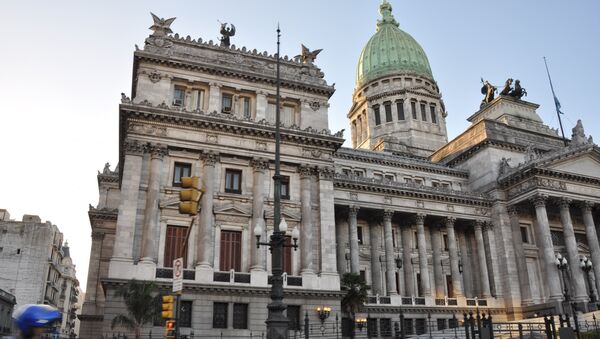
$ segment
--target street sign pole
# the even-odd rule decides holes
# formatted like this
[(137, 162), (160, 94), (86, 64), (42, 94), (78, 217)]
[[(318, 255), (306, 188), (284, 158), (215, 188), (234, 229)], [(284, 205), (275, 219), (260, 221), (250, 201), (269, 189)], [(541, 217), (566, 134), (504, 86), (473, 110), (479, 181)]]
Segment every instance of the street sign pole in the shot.
[(179, 334), (180, 323), (179, 325), (180, 315), (180, 298), (182, 293), (183, 287), (184, 262), (182, 257), (173, 260), (173, 291), (176, 295), (176, 300), (175, 325), (176, 339), (179, 339), (180, 335)]

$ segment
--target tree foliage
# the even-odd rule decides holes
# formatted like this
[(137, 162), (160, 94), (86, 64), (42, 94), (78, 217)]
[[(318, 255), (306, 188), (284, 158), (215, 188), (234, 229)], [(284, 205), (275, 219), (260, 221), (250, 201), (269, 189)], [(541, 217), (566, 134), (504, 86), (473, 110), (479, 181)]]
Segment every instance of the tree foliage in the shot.
[(125, 303), (127, 314), (119, 314), (112, 320), (111, 329), (119, 326), (134, 331), (136, 339), (141, 338), (141, 330), (142, 326), (153, 321), (157, 311), (156, 305), (156, 301), (158, 297), (156, 285), (152, 282), (143, 281), (139, 281), (132, 279), (125, 285), (119, 288), (116, 292), (116, 297), (122, 297)]
[(367, 301), (368, 295), (368, 291), (370, 288), (359, 274), (351, 273), (346, 273), (342, 276), (341, 283), (342, 290), (347, 291), (341, 302), (342, 308), (353, 320), (355, 318), (355, 314), (361, 310), (363, 306)]

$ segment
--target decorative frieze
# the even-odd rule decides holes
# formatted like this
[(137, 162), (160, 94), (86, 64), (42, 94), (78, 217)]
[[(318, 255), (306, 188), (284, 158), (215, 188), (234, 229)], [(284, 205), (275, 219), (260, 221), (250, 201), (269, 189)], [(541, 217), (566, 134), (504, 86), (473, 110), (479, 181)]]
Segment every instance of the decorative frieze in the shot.
[(145, 135), (149, 135), (163, 137), (167, 135), (167, 128), (163, 126), (159, 126), (132, 122), (128, 126), (128, 133), (135, 133)]
[(509, 189), (507, 194), (509, 199), (513, 198), (524, 193), (538, 188), (551, 189), (561, 191), (567, 191), (567, 186), (565, 182), (559, 180), (541, 177), (533, 177), (514, 186)]

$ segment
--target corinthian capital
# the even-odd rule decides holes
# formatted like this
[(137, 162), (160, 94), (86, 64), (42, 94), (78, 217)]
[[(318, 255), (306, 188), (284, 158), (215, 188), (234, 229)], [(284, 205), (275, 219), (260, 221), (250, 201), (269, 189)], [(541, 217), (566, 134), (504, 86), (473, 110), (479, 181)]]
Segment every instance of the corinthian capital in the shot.
[(319, 178), (321, 180), (332, 180), (334, 175), (334, 171), (333, 167), (320, 167), (318, 168)]
[(306, 165), (302, 165), (298, 167), (298, 172), (301, 178), (308, 178), (312, 176), (314, 172), (312, 168), (310, 166)]
[(475, 230), (482, 230), (483, 227), (485, 223), (483, 220), (478, 219), (476, 220), (475, 221)]
[(507, 207), (507, 211), (510, 217), (518, 216), (518, 207), (517, 209), (516, 205), (510, 205)]
[(589, 213), (590, 213), (595, 204), (594, 202), (588, 201), (582, 201), (580, 204), (583, 211)]
[(394, 211), (392, 210), (387, 209), (382, 212), (384, 222), (387, 221), (391, 221), (392, 218), (394, 214)]
[(565, 209), (564, 208), (568, 209), (572, 201), (571, 199), (565, 197), (561, 197), (558, 203), (558, 204), (561, 209)]
[(359, 212), (360, 207), (355, 205), (351, 205), (350, 207), (349, 205), (349, 216), (352, 218), (356, 218), (357, 216), (358, 210)]
[(456, 218), (454, 217), (446, 217), (445, 222), (446, 227), (449, 228), (453, 228), (455, 224), (456, 220)]
[(417, 213), (415, 216), (415, 220), (416, 224), (420, 225), (424, 224), (424, 219), (425, 221), (426, 214), (422, 213)]
[(205, 166), (214, 166), (219, 159), (219, 157), (218, 153), (211, 152), (207, 152), (202, 154), (202, 158)]
[(548, 195), (538, 194), (531, 198), (531, 200), (535, 207), (545, 207), (546, 201), (548, 199)]
[(152, 144), (148, 143), (150, 144), (145, 145), (145, 151), (150, 154), (152, 159), (163, 159), (166, 154), (167, 154), (167, 147), (161, 144)]
[(134, 155), (142, 155), (144, 152), (144, 145), (140, 143), (140, 142), (136, 140), (127, 139), (124, 141), (123, 148), (125, 154)]
[(269, 163), (267, 159), (261, 158), (254, 158), (251, 160), (251, 164), (255, 172), (256, 171), (263, 171), (268, 169), (269, 167)]

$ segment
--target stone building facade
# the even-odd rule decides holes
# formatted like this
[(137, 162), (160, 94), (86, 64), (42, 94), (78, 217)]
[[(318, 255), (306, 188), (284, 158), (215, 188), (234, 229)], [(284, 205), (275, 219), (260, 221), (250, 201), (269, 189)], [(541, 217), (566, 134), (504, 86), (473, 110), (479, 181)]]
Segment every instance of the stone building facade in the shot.
[(8, 336), (14, 334), (14, 326), (12, 316), (16, 302), (15, 296), (1, 289), (0, 290), (0, 335), (4, 336)]
[[(365, 310), (383, 334), (402, 311), (416, 330), (430, 315), (439, 327), (448, 327), (453, 315), (483, 307), (501, 319), (515, 319), (560, 310), (564, 297), (561, 284), (566, 283), (573, 299), (582, 310), (592, 308), (600, 280), (600, 268), (587, 277), (577, 264), (584, 255), (600, 264), (600, 248), (596, 231), (600, 198), (600, 151), (578, 122), (571, 140), (564, 140), (538, 117), (535, 104), (504, 95), (483, 106), (469, 118), (472, 126), (453, 140), (447, 142), (445, 107), (425, 53), (415, 40), (399, 28), (388, 2), (382, 1), (377, 31), (361, 54), (349, 120), (352, 148), (343, 147), (343, 132), (332, 133), (328, 126), (328, 100), (335, 89), (325, 81), (323, 72), (309, 60), (281, 58), (282, 172), (284, 176), (282, 214), (290, 228), (300, 227), (299, 250), (284, 252), (287, 313), (293, 329), (305, 311), (316, 323), (316, 306), (328, 306), (341, 316), (340, 276), (347, 271), (362, 275), (372, 288)], [(98, 177), (100, 200), (89, 211), (92, 233), (90, 267), (82, 316), (82, 336), (111, 333), (110, 320), (124, 309), (114, 290), (131, 278), (156, 281), (166, 293), (171, 287), (172, 260), (180, 255), (186, 232), (190, 232), (185, 261), (182, 334), (204, 335), (264, 332), (269, 294), (270, 259), (265, 248), (257, 249), (253, 231), (258, 222), (267, 224), (263, 240), (273, 228), (274, 121), (276, 57), (260, 52), (169, 34), (171, 20), (156, 20), (143, 48), (135, 51), (131, 98), (122, 93), (120, 113), (119, 165), (112, 171), (108, 163)], [(206, 189), (197, 223), (190, 229), (190, 218), (177, 212), (181, 176), (200, 175)], [(562, 279), (554, 263), (557, 252), (567, 257), (572, 267)]]
[(29, 304), (47, 304), (55, 307), (62, 312), (62, 320), (59, 333), (63, 337), (67, 337), (74, 332), (78, 299), (78, 289), (79, 283), (76, 277), (75, 266), (72, 261), (67, 243), (63, 243), (63, 235), (57, 226), (48, 221), (42, 222), (38, 215), (24, 215), (21, 221), (11, 220), (8, 211), (1, 209), (0, 214), (0, 288), (14, 295), (16, 302), (15, 309), (22, 305)]

